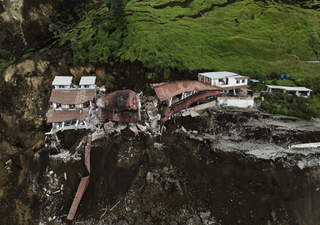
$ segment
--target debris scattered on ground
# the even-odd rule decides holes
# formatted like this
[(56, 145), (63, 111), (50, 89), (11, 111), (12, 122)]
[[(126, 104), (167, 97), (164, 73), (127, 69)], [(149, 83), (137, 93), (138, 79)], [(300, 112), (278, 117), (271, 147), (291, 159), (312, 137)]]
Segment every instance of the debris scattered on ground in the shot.
[(71, 160), (71, 159), (77, 161), (81, 160), (81, 156), (78, 152), (77, 150), (74, 154), (70, 155), (72, 154), (67, 150), (61, 149), (59, 154), (49, 156), (53, 159), (59, 159), (63, 161), (63, 162), (67, 162)]

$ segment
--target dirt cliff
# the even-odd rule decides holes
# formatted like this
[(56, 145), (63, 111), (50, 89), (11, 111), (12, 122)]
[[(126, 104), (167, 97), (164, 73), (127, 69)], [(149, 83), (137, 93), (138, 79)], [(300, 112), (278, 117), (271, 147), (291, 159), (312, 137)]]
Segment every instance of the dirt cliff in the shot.
[[(119, 134), (111, 134), (93, 142), (91, 153), (91, 175), (89, 185), (81, 202), (74, 221), (80, 224), (288, 224), (319, 224), (319, 215), (316, 210), (319, 205), (319, 151), (298, 151), (289, 149), (288, 145), (301, 142), (317, 141), (320, 133), (320, 123), (313, 121), (304, 121), (293, 118), (272, 116), (256, 111), (229, 109), (225, 110), (207, 110), (198, 118), (178, 118), (165, 124), (167, 129), (162, 136), (151, 137), (142, 133), (136, 135), (127, 128)], [(81, 177), (88, 175), (84, 165), (84, 148), (86, 132), (64, 132), (60, 137), (73, 154), (76, 148), (81, 157), (80, 161), (71, 160), (66, 162), (48, 157), (50, 153), (43, 148), (36, 154), (21, 153), (12, 155), (5, 174), (6, 180), (3, 184), (1, 200), (5, 206), (1, 211), (1, 224), (69, 224), (66, 218)]]

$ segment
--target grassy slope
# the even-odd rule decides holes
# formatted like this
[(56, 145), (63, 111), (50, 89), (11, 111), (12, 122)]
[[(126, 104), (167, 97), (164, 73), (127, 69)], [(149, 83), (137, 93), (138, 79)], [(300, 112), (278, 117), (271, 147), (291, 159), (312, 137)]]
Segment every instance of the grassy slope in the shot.
[[(314, 63), (306, 62), (318, 60), (317, 54), (320, 53), (320, 11), (316, 9), (319, 5), (316, 1), (304, 3), (304, 5), (292, 4), (284, 4), (271, 1), (261, 1), (245, 0), (236, 2), (223, 0), (187, 0), (183, 1), (175, 0), (129, 0), (126, 6), (125, 26), (110, 30), (110, 26), (113, 22), (103, 0), (91, 0), (89, 6), (90, 10), (83, 16), (80, 22), (76, 22), (70, 17), (69, 23), (57, 24), (62, 32), (59, 41), (61, 45), (67, 43), (71, 45), (76, 63), (83, 63), (88, 61), (92, 63), (103, 62), (111, 62), (115, 60), (142, 61), (145, 66), (162, 74), (164, 80), (170, 80), (170, 73), (166, 67), (175, 68), (187, 68), (198, 71), (226, 70), (235, 72), (252, 77), (260, 75), (269, 77), (276, 76), (281, 73), (288, 73), (295, 82), (289, 85), (307, 86), (313, 89), (314, 93), (320, 93), (320, 63)], [(318, 94), (312, 98), (304, 101), (304, 106), (313, 110), (308, 116), (320, 116), (320, 98)], [(292, 115), (298, 110), (300, 104), (291, 104), (295, 107), (285, 104), (286, 100), (279, 99), (278, 103), (270, 101), (270, 111), (277, 112), (276, 106), (280, 109), (288, 109)], [(276, 84), (282, 84), (279, 80)]]
[[(94, 63), (101, 61), (108, 61), (111, 55), (115, 58), (133, 61), (138, 60), (142, 62), (154, 57), (171, 55), (172, 58), (183, 61), (186, 66), (194, 70), (218, 70), (241, 71), (259, 71), (266, 75), (272, 72), (281, 73), (288, 73), (293, 77), (317, 76), (320, 68), (320, 64), (306, 62), (309, 61), (318, 60), (315, 51), (319, 51), (320, 17), (320, 12), (312, 9), (305, 9), (292, 5), (280, 4), (273, 2), (256, 2), (249, 0), (227, 4), (225, 0), (191, 0), (182, 7), (177, 4), (184, 1), (143, 0), (132, 0), (127, 3), (126, 10), (126, 29), (109, 34), (104, 27), (108, 26), (108, 10), (103, 4), (103, 0), (93, 0), (92, 4), (101, 4), (89, 12), (80, 23), (70, 26), (64, 26), (64, 33), (61, 39), (62, 44), (70, 40), (78, 40), (72, 47), (77, 62), (82, 63), (88, 60)], [(168, 2), (174, 3), (178, 6), (160, 8)], [(200, 16), (199, 11), (203, 13), (204, 17)]]
[(153, 7), (165, 2), (153, 0), (149, 1), (130, 1), (127, 5), (127, 31), (124, 43), (118, 54), (123, 60), (138, 60), (142, 61), (154, 54), (170, 54), (174, 57), (183, 60), (187, 66), (193, 69), (218, 70), (228, 70), (232, 71), (250, 69), (262, 72), (266, 74), (274, 71), (278, 73), (284, 72), (289, 73), (294, 77), (301, 76), (317, 76), (320, 68), (320, 64), (305, 62), (317, 59), (314, 50), (319, 51), (320, 17), (320, 12), (309, 9), (303, 9), (297, 6), (279, 4), (270, 2), (266, 4), (262, 2), (255, 3), (249, 0), (238, 2), (223, 7), (215, 6), (212, 11), (204, 13), (205, 18), (200, 16), (194, 19), (187, 16), (200, 15), (197, 11), (203, 11), (213, 4), (220, 5), (225, 1), (201, 0), (194, 0), (185, 9), (179, 6), (157, 9)]

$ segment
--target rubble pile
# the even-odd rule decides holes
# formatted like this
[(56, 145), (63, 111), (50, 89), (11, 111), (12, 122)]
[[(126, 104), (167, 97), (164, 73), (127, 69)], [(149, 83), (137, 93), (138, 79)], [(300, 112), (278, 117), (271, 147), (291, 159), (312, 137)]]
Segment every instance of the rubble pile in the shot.
[(42, 217), (47, 218), (47, 222), (50, 222), (54, 220), (57, 220), (57, 222), (61, 221), (61, 218), (68, 216), (66, 215), (68, 214), (60, 215), (63, 208), (64, 207), (60, 208), (57, 206), (60, 205), (63, 200), (64, 188), (64, 180), (67, 180), (66, 175), (58, 177), (53, 171), (50, 171), (44, 175), (44, 185), (42, 189), (42, 194), (40, 198), (41, 205), (42, 211), (41, 209)]
[[(297, 127), (278, 117), (277, 122), (263, 113), (241, 110), (234, 112), (225, 110), (206, 110), (195, 117), (178, 117), (160, 128), (159, 123), (145, 121), (145, 126), (135, 123), (106, 122), (103, 127), (106, 138), (100, 138), (95, 141), (91, 151), (92, 169), (91, 179), (73, 222), (80, 224), (176, 224), (200, 225), (205, 224), (219, 225), (226, 224), (273, 224), (272, 221), (278, 221), (282, 224), (295, 224), (296, 218), (305, 215), (305, 211), (298, 214), (293, 205), (297, 205), (301, 208), (308, 207), (308, 199), (317, 196), (318, 185), (314, 183), (307, 187), (296, 184), (310, 181), (307, 179), (317, 179), (317, 169), (309, 173), (307, 168), (319, 168), (318, 152), (306, 152), (289, 149), (288, 144), (295, 138), (305, 141), (317, 141), (316, 134), (320, 134), (317, 125), (299, 121)], [(72, 155), (62, 150), (56, 157), (50, 158), (62, 163)], [(58, 225), (61, 214), (46, 213), (46, 222), (49, 218)], [(275, 134), (284, 132), (289, 131), (286, 136), (282, 136), (283, 143), (278, 144), (280, 137), (276, 139)], [(296, 193), (305, 192), (305, 197), (296, 199)], [(167, 129), (162, 135), (155, 135), (154, 129), (161, 133), (161, 129)], [(61, 218), (61, 223), (65, 225), (65, 218)], [(53, 203), (48, 200), (46, 206)], [(67, 196), (63, 195), (62, 203)], [(305, 218), (305, 222), (313, 219)], [(307, 132), (302, 137), (301, 132)], [(65, 163), (75, 163), (70, 160)], [(60, 210), (58, 206), (54, 210)], [(295, 175), (291, 176), (293, 170)]]

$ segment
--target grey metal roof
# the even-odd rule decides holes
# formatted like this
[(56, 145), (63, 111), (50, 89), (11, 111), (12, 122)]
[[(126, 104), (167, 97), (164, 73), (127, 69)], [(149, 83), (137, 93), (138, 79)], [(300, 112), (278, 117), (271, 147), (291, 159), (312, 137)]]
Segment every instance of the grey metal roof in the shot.
[(268, 85), (266, 86), (272, 89), (280, 89), (290, 91), (311, 91), (313, 90), (303, 87), (292, 87), (286, 86), (272, 85)]
[(244, 77), (236, 73), (224, 71), (220, 71), (218, 72), (211, 72), (199, 73), (199, 75), (202, 75), (208, 77), (212, 79), (222, 79), (228, 77)]
[(95, 84), (96, 76), (82, 76), (80, 81), (79, 85), (88, 85)]
[(55, 76), (54, 80), (52, 84), (53, 85), (71, 85), (72, 81), (73, 76), (72, 78), (72, 76)]

